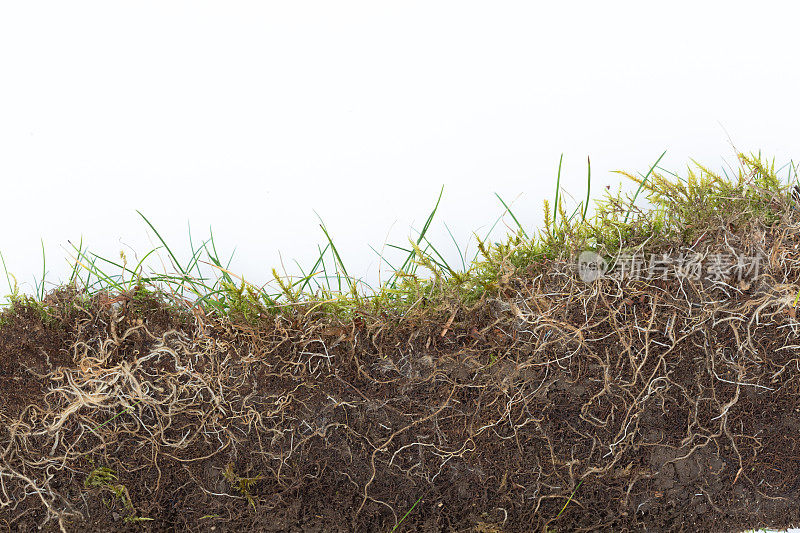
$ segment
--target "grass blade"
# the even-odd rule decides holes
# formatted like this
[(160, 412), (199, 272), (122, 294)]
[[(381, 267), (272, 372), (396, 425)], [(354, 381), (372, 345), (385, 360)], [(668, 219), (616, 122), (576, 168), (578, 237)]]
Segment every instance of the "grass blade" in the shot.
[(412, 506), (404, 515), (401, 519), (393, 528), (390, 533), (393, 533), (402, 523), (409, 515), (421, 500), (423, 496), (420, 496)]
[(156, 235), (169, 254), (173, 261), (174, 267), (178, 269), (186, 277), (186, 272), (184, 271), (176, 257), (165, 241), (160, 234), (153, 225), (140, 211), (136, 210), (136, 211), (144, 220)]
[[(336, 262), (344, 275), (350, 290), (355, 297), (357, 295), (355, 286), (348, 273), (339, 253), (332, 240), (320, 216), (320, 223), (319, 225), (326, 237), (336, 260)], [(339, 276), (339, 290), (341, 293), (341, 276)]]
[(583, 481), (582, 478), (572, 493), (569, 497), (567, 501), (558, 514), (555, 518), (555, 519), (559, 518), (566, 508), (571, 501), (577, 491), (580, 487)]
[(44, 300), (45, 292), (46, 263), (45, 250), (44, 246), (43, 239), (40, 239), (41, 243), (42, 255), (42, 276), (40, 285), (36, 284), (38, 289), (37, 294), (40, 302)]
[[(416, 242), (417, 246), (421, 243), (431, 224), (440, 204), (443, 194), (444, 186), (442, 186), (435, 205), (428, 217), (422, 229)], [(395, 288), (396, 284), (396, 273), (400, 271), (405, 271), (414, 256), (415, 252), (413, 249), (399, 269), (392, 277), (392, 288)]]
[(586, 215), (588, 210), (590, 197), (591, 187), (591, 168), (590, 159), (587, 155), (587, 166), (588, 170), (587, 179), (587, 193), (583, 211), (582, 216), (582, 220), (585, 221), (586, 219)]
[(513, 212), (503, 199), (501, 198), (499, 194), (495, 192), (495, 195), (505, 208), (506, 210), (511, 216), (514, 221), (518, 226), (521, 232), (526, 239), (528, 239), (528, 236), (524, 229), (522, 225), (514, 214)]
[(448, 225), (445, 222), (444, 225), (456, 248), (459, 254), (461, 260), (462, 268), (462, 272), (466, 272), (467, 268), (465, 262), (465, 253), (463, 253), (458, 243)]
[(637, 190), (632, 200), (625, 217), (624, 223), (627, 223), (630, 214), (634, 204), (644, 185), (646, 181), (652, 173), (668, 150), (665, 150), (651, 167), (647, 173), (644, 177)]
[(557, 175), (556, 191), (554, 204), (553, 209), (553, 220), (554, 228), (557, 221), (558, 209), (560, 197), (560, 183), (562, 166), (563, 158), (563, 152), (560, 157)]
[(324, 254), (328, 249), (330, 245), (326, 245), (326, 247), (320, 251), (319, 255), (314, 265), (310, 270), (310, 275), (306, 278), (304, 283), (300, 289), (301, 293), (308, 286), (311, 280), (316, 274), (317, 270), (323, 262), (323, 258)]
[[(487, 242), (490, 236), (498, 224), (502, 219), (502, 215), (496, 219), (494, 223), (486, 234), (484, 238), (481, 242)], [(473, 264), (477, 259), (480, 253), (480, 248), (472, 259)], [(475, 233), (474, 235), (479, 242), (480, 238)]]
[[(370, 244), (369, 246), (376, 254), (379, 258), (391, 268), (393, 272), (396, 272), (397, 270), (384, 256), (373, 247)], [(407, 252), (410, 250), (402, 248), (398, 246), (388, 244), (385, 246), (397, 248)]]
[[(79, 270), (79, 266), (77, 262), (72, 266), (72, 270), (69, 279), (69, 285), (73, 285), (77, 278)], [(82, 235), (79, 242), (78, 251), (80, 253), (82, 246)], [(72, 244), (70, 240), (66, 241), (70, 244)]]

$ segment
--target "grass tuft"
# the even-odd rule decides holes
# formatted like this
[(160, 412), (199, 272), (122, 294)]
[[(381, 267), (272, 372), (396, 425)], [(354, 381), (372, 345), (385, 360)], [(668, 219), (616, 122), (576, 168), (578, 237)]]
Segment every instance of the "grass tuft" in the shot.
[[(591, 211), (591, 161), (587, 158), (586, 197), (567, 211), (561, 189), (564, 154), (559, 158), (554, 199), (544, 201), (544, 227), (533, 236), (521, 223), (509, 204), (495, 192), (503, 211), (484, 236), (473, 235), (476, 252), (470, 260), (447, 225), (443, 224), (459, 258), (459, 265), (447, 261), (443, 243), (433, 243), (428, 236), (445, 191), (442, 187), (420, 231), (404, 245), (388, 243), (386, 249), (403, 254), (403, 260), (397, 264), (373, 248), (382, 263), (391, 269), (389, 279), (374, 288), (351, 275), (330, 232), (320, 217), (320, 225), (325, 242), (308, 270), (297, 264), (299, 274), (293, 275), (272, 270), (273, 281), (259, 288), (230, 270), (235, 251), (223, 259), (211, 229), (207, 240), (196, 242), (189, 227), (190, 255), (183, 263), (147, 215), (136, 211), (160, 243), (131, 266), (123, 252), (118, 259), (110, 259), (89, 251), (82, 239), (73, 245), (69, 285), (87, 298), (100, 294), (136, 296), (162, 291), (175, 305), (207, 314), (236, 316), (250, 322), (279, 313), (295, 313), (301, 308), (348, 316), (366, 309), (402, 314), (422, 299), (430, 306), (454, 298), (470, 303), (499, 290), (498, 275), (521, 270), (534, 272), (558, 258), (572, 257), (578, 250), (591, 249), (612, 258), (626, 250), (626, 242), (640, 242), (651, 235), (652, 246), (674, 242), (691, 244), (724, 221), (731, 229), (746, 224), (770, 225), (778, 219), (790, 187), (798, 183), (796, 166), (793, 162), (776, 169), (773, 161), (766, 161), (758, 154), (737, 154), (740, 167), (733, 175), (716, 173), (694, 161), (683, 178), (659, 166), (666, 153), (662, 153), (643, 175), (617, 171), (635, 186), (633, 195), (620, 189), (595, 200)], [(489, 238), (505, 214), (511, 218), (517, 229), (497, 242)], [(148, 261), (163, 251), (167, 253), (170, 271), (147, 271)], [(46, 260), (42, 242), (42, 279), (35, 282), (35, 300), (45, 301)], [(8, 303), (19, 297), (19, 286), (0, 255), (10, 292)], [(785, 179), (777, 176), (786, 170)], [(643, 196), (646, 205), (638, 205)]]

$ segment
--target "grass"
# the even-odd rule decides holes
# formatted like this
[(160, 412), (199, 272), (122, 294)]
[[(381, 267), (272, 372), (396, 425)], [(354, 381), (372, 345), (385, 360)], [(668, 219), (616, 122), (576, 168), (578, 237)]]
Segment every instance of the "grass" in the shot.
[(557, 519), (562, 515), (564, 511), (572, 500), (575, 494), (582, 484), (583, 480), (580, 480), (578, 484), (571, 494), (570, 495), (566, 502), (559, 512), (555, 518), (556, 519)]
[[(126, 294), (131, 297), (161, 291), (179, 305), (221, 315), (235, 314), (249, 321), (299, 308), (350, 316), (358, 309), (391, 310), (401, 314), (421, 300), (430, 303), (457, 297), (469, 303), (498, 290), (498, 275), (506, 270), (535, 269), (557, 257), (567, 257), (582, 249), (596, 250), (610, 259), (623, 251), (623, 243), (650, 233), (662, 241), (693, 242), (725, 212), (736, 211), (740, 217), (732, 223), (756, 220), (768, 224), (776, 219), (761, 190), (784, 194), (786, 188), (797, 183), (797, 169), (792, 161), (778, 169), (759, 154), (739, 154), (740, 168), (733, 178), (723, 169), (724, 177), (693, 161), (685, 179), (659, 166), (666, 152), (662, 153), (643, 175), (618, 171), (637, 187), (632, 195), (621, 190), (596, 199), (591, 211), (591, 161), (587, 159), (586, 196), (568, 216), (561, 187), (563, 153), (558, 163), (554, 201), (544, 201), (544, 227), (537, 232), (524, 227), (510, 206), (499, 194), (495, 194), (504, 210), (484, 236), (473, 235), (477, 250), (472, 258), (468, 257), (448, 226), (444, 225), (460, 260), (458, 265), (449, 264), (442, 249), (447, 243), (433, 243), (428, 237), (445, 192), (442, 187), (420, 230), (405, 244), (386, 244), (391, 251), (403, 254), (398, 264), (373, 248), (382, 263), (390, 269), (389, 278), (376, 289), (351, 275), (331, 233), (320, 216), (320, 228), (325, 241), (308, 269), (295, 262), (299, 274), (293, 275), (272, 270), (273, 282), (259, 287), (229, 270), (235, 251), (223, 259), (211, 230), (208, 239), (196, 243), (189, 226), (190, 256), (182, 261), (147, 215), (136, 211), (160, 243), (132, 266), (122, 251), (118, 260), (104, 257), (86, 249), (82, 240), (73, 247), (69, 283), (87, 298), (102, 293)], [(497, 243), (489, 240), (497, 225), (508, 214), (517, 228)], [(35, 301), (45, 300), (46, 259), (42, 240), (42, 280), (35, 280)], [(165, 251), (169, 265), (163, 272), (146, 271), (147, 261)], [(10, 291), (9, 301), (19, 298), (19, 286), (0, 255)], [(737, 197), (736, 206), (726, 203), (729, 197)], [(777, 175), (786, 169), (786, 184)], [(638, 205), (641, 196), (646, 198), (646, 206)], [(736, 196), (749, 187), (753, 192)]]
[(118, 413), (109, 419), (93, 428), (92, 431), (95, 432), (101, 428), (121, 415), (132, 410), (135, 406), (139, 404), (143, 400), (139, 400), (132, 405), (128, 408)]
[(410, 514), (421, 500), (422, 500), (422, 496), (420, 496), (414, 503), (411, 507), (403, 516), (398, 522), (392, 529), (390, 533), (392, 533), (397, 530), (397, 529)]

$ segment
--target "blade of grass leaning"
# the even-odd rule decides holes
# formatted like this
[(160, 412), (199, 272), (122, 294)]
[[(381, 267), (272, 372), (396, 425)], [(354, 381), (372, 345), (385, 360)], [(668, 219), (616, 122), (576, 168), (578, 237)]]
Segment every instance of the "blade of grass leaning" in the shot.
[(394, 533), (397, 529), (409, 515), (414, 509), (421, 500), (423, 496), (420, 496), (415, 502), (409, 510), (405, 513), (401, 519), (392, 529), (390, 533)]
[(320, 222), (319, 226), (324, 234), (331, 248), (331, 252), (335, 259), (335, 265), (337, 265), (337, 270), (336, 275), (338, 279), (339, 289), (340, 294), (342, 291), (342, 277), (338, 271), (341, 267), (348, 288), (354, 297), (358, 297), (358, 289), (355, 281), (348, 273), (338, 249), (336, 247), (321, 217), (317, 214)]
[(429, 240), (425, 237), (425, 241), (431, 249), (436, 255), (439, 259), (439, 261), (436, 261), (432, 258), (430, 259), (436, 262), (436, 264), (445, 269), (449, 275), (453, 277), (457, 277), (458, 275), (454, 269), (450, 267), (450, 266), (446, 260)]
[[(321, 264), (323, 271), (323, 278), (326, 284), (328, 295), (332, 294), (332, 292), (330, 284), (330, 280), (328, 275), (326, 266), (324, 258), (324, 251), (318, 246), (318, 250), (320, 250), (320, 254)], [(329, 246), (330, 245), (326, 245), (326, 251)]]
[(316, 270), (307, 274), (305, 274), (296, 281), (291, 284), (293, 289), (296, 285), (303, 284), (298, 290), (301, 295), (308, 285), (309, 285), (310, 281), (320, 274), (321, 272), (320, 270)]
[[(141, 216), (156, 235), (170, 256), (174, 268), (178, 269), (183, 278), (191, 283), (191, 278), (181, 265), (176, 256), (163, 238), (150, 221), (138, 210), (136, 212)], [(185, 294), (184, 290), (182, 289), (180, 297), (182, 299), (184, 298)], [(172, 286), (168, 284), (168, 289), (172, 292)], [(180, 283), (181, 288), (186, 286)], [(197, 292), (195, 289), (191, 292)], [(178, 297), (177, 293), (175, 296)]]
[[(422, 229), (416, 242), (419, 245), (430, 227), (441, 201), (443, 194), (444, 186), (442, 186), (435, 205), (428, 217)], [(414, 251), (412, 250), (401, 266), (390, 279), (392, 288), (396, 288), (396, 274), (401, 271), (405, 272), (405, 270), (414, 257)]]
[(465, 253), (463, 253), (458, 243), (448, 225), (445, 222), (444, 225), (459, 254), (462, 266), (462, 272), (466, 272), (467, 268), (465, 262)]
[(576, 207), (571, 215), (566, 219), (567, 225), (571, 224), (572, 221), (578, 213), (582, 212), (583, 208), (583, 203), (579, 203)]
[(798, 174), (797, 165), (794, 164), (793, 160), (789, 161), (790, 166), (787, 177), (787, 186), (790, 186), (792, 178), (793, 176), (796, 184), (798, 183)]
[(199, 266), (199, 259), (202, 255), (205, 245), (208, 244), (209, 240), (205, 240), (197, 249), (194, 249), (193, 245), (190, 241), (190, 246), (192, 249), (192, 255), (186, 269), (187, 274), (190, 274), (194, 270), (196, 271), (198, 277), (202, 277), (202, 272)]
[[(428, 268), (435, 275), (440, 275), (440, 271), (446, 271), (447, 267), (432, 257), (428, 250), (433, 248), (426, 238), (426, 243), (425, 248), (422, 248), (413, 241), (414, 240), (409, 239), (409, 243), (415, 252), (415, 257), (417, 258), (414, 262), (414, 268), (411, 273), (416, 273), (417, 267), (422, 266)], [(436, 268), (431, 268), (431, 266), (438, 267)]]
[(624, 223), (627, 223), (630, 214), (634, 204), (643, 187), (645, 183), (666, 153), (668, 151), (665, 150), (647, 172), (639, 186), (632, 200), (625, 217)]
[(296, 289), (296, 294), (300, 297), (313, 278), (315, 278), (321, 271), (317, 270), (321, 261), (318, 257), (317, 261), (308, 274), (305, 271), (297, 260), (294, 260), (294, 262), (301, 273), (301, 277), (291, 283), (290, 287), (294, 289), (297, 285), (301, 285), (300, 289)]
[(38, 295), (40, 302), (44, 300), (45, 292), (46, 263), (45, 250), (43, 240), (44, 239), (40, 239), (41, 243), (42, 255), (42, 273), (41, 284), (39, 288)]
[(563, 159), (563, 152), (560, 157), (558, 169), (557, 174), (557, 178), (555, 198), (553, 209), (553, 223), (555, 227), (557, 221), (558, 209), (560, 197), (560, 184), (561, 174)]
[[(211, 250), (213, 250), (213, 256), (206, 245), (206, 250), (208, 258), (216, 265), (221, 267), (223, 265), (219, 259), (219, 254), (216, 248), (215, 239), (214, 240), (213, 230), (209, 227), (210, 240), (211, 244)], [(231, 263), (235, 252), (235, 247), (225, 267), (227, 269), (229, 269)], [(233, 283), (232, 278), (226, 273), (224, 273), (223, 279), (229, 283)]]
[(201, 260), (200, 262), (217, 269), (226, 274), (235, 278), (241, 282), (246, 286), (254, 289), (258, 289), (252, 283), (248, 282), (242, 277), (236, 274), (230, 270), (224, 267), (219, 266), (213, 263), (206, 262)]
[[(425, 238), (426, 245), (424, 249), (420, 248), (413, 240), (409, 240), (412, 247), (411, 249), (401, 247), (401, 246), (391, 244), (387, 244), (387, 247), (393, 248), (407, 253), (409, 252), (413, 252), (415, 257), (421, 256), (427, 258), (443, 270), (451, 270), (447, 264), (440, 262), (431, 257), (430, 254), (426, 253), (429, 248), (433, 250), (433, 248), (429, 241)], [(416, 270), (417, 264), (413, 263), (413, 269), (408, 273), (413, 274)], [(419, 251), (415, 250), (415, 246)]]
[[(480, 238), (476, 233), (473, 233), (477, 240), (480, 242), (486, 243), (494, 230), (503, 217), (502, 213), (495, 221), (490, 228), (486, 234), (482, 242)], [(472, 262), (474, 263), (477, 259), (481, 252), (479, 248), (478, 250), (473, 258)]]
[(111, 279), (112, 277), (99, 270), (96, 266), (97, 259), (119, 268), (121, 273), (119, 274), (120, 283), (115, 283), (115, 288), (119, 290), (123, 290), (123, 284), (125, 284), (125, 273), (131, 274), (131, 279), (127, 284), (129, 291), (132, 287), (135, 279), (138, 283), (150, 281), (161, 277), (159, 275), (154, 278), (141, 276), (141, 268), (145, 260), (161, 247), (156, 247), (146, 254), (137, 264), (133, 270), (112, 260), (110, 260), (92, 252), (83, 252), (78, 249), (78, 257), (84, 257), (89, 262), (86, 253), (90, 253), (94, 258), (90, 261), (91, 267), (86, 266), (81, 263), (76, 263), (84, 268), (92, 271), (96, 270), (95, 275), (102, 274), (104, 279)]
[[(143, 256), (141, 260), (139, 261), (134, 269), (134, 274), (140, 282), (141, 280), (141, 269), (144, 262), (149, 256), (157, 251), (161, 247), (156, 247)], [(131, 285), (133, 282), (133, 276), (131, 279)], [(129, 291), (131, 287), (129, 284)]]
[[(348, 285), (349, 289), (355, 297), (357, 295), (355, 286), (347, 271), (345, 266), (337, 249), (321, 218), (319, 225), (326, 237), (333, 253), (339, 268), (341, 268)], [(339, 279), (339, 290), (341, 293), (341, 279)]]
[(179, 261), (165, 241), (160, 234), (149, 220), (140, 211), (136, 210), (136, 211), (144, 220), (156, 235), (171, 257), (174, 264), (174, 267), (180, 270), (181, 274), (186, 275), (186, 273), (181, 266)]
[[(161, 247), (156, 247), (143, 257), (137, 265), (134, 271), (113, 260), (108, 259), (91, 252), (92, 258), (88, 257), (87, 252), (79, 252), (78, 256), (84, 258), (90, 267), (78, 261), (78, 264), (90, 273), (94, 273), (98, 277), (98, 281), (91, 285), (87, 285), (87, 290), (99, 283), (106, 284), (98, 290), (102, 290), (110, 286), (120, 292), (125, 292), (125, 273), (130, 273), (132, 277), (127, 289), (129, 291), (135, 278), (138, 283), (149, 283), (154, 285), (163, 284), (170, 288), (176, 286), (189, 290), (197, 296), (201, 296), (202, 292), (197, 289), (198, 285), (205, 290), (212, 290), (204, 282), (206, 278), (190, 278), (191, 285), (187, 286), (187, 277), (166, 274), (142, 277), (140, 269), (146, 258)], [(98, 260), (119, 268), (121, 273), (117, 275), (108, 274), (97, 266)]]
[(685, 183), (685, 181), (684, 177), (671, 170), (664, 168), (665, 167), (656, 166), (655, 169), (663, 172), (670, 175), (683, 183)]
[[(134, 271), (120, 264), (113, 260), (107, 259), (92, 252), (88, 252), (95, 258), (92, 261), (92, 268), (96, 269), (96, 261), (99, 260), (121, 269), (119, 277), (121, 283), (117, 285), (117, 288), (122, 286), (122, 283), (125, 283), (123, 274), (128, 273), (132, 275), (131, 283), (133, 281), (133, 277), (136, 276), (139, 269), (145, 259), (161, 247), (156, 247), (145, 255), (139, 262)], [(105, 277), (111, 278), (112, 276), (104, 274)], [(143, 278), (147, 280), (151, 278)], [(85, 252), (83, 257), (86, 257)]]
[(572, 500), (572, 499), (577, 491), (580, 487), (582, 483), (583, 480), (581, 479), (578, 484), (569, 497), (567, 501), (558, 514), (554, 519), (558, 519)]
[(586, 199), (584, 204), (582, 216), (582, 220), (585, 221), (589, 205), (590, 196), (591, 190), (591, 168), (590, 157), (587, 156), (587, 192)]
[(200, 271), (199, 265), (195, 259), (195, 258), (199, 258), (201, 252), (204, 244), (205, 244), (209, 241), (206, 241), (200, 245), (196, 250), (193, 243), (190, 221), (187, 221), (188, 233), (190, 245), (190, 248), (192, 252), (192, 259), (194, 262), (193, 266), (191, 260), (186, 272), (191, 272), (193, 268), (197, 270), (198, 276), (202, 276), (202, 273)]
[(495, 192), (495, 195), (501, 203), (505, 208), (519, 228), (524, 237), (528, 240), (528, 236), (524, 229), (524, 228), (515, 215), (511, 209), (502, 198), (499, 194)]
[[(79, 263), (79, 264), (86, 272), (86, 279), (84, 283), (85, 290), (92, 295), (91, 288), (94, 284), (90, 283), (93, 271), (84, 265)], [(77, 260), (81, 257), (80, 253)], [(85, 257), (85, 252), (83, 254)]]
[[(79, 270), (79, 266), (76, 261), (72, 266), (72, 268), (68, 283), (71, 285), (75, 284), (78, 274)], [(83, 239), (81, 235), (79, 243), (78, 249), (79, 253), (82, 248), (82, 243)], [(71, 241), (68, 240), (67, 242), (72, 245)]]
[[(382, 262), (386, 263), (392, 271), (392, 272), (396, 272), (397, 270), (386, 257), (377, 250), (371, 245), (369, 245), (370, 248), (379, 257)], [(390, 246), (392, 245), (386, 244), (386, 246)]]
[[(113, 264), (113, 262), (96, 255), (94, 260), (90, 261), (85, 252), (83, 252), (82, 256), (90, 266), (82, 263), (79, 263), (84, 269), (93, 274), (102, 282), (113, 287), (120, 292), (124, 292), (125, 288), (116, 281), (115, 281), (113, 277), (107, 274), (96, 265), (96, 260), (99, 259)], [(87, 287), (87, 289), (95, 285), (96, 283)], [(98, 290), (102, 290), (104, 287)]]
[[(776, 170), (774, 170), (774, 174), (778, 174), (788, 167), (790, 167), (791, 161), (790, 159), (790, 161), (782, 165)], [(791, 175), (791, 168), (790, 171), (787, 175), (787, 184), (789, 183)]]
[(195, 300), (189, 308), (189, 312), (195, 308), (203, 309), (204, 312), (209, 313), (209, 309), (205, 306), (210, 306), (215, 311), (221, 315), (225, 316), (227, 307), (225, 306), (223, 302), (215, 298), (218, 295), (224, 294), (224, 290), (219, 290), (209, 293)]
[(109, 419), (92, 429), (90, 431), (94, 432), (123, 414), (130, 411), (137, 405), (143, 401), (140, 399), (132, 405), (124, 410), (118, 413)]

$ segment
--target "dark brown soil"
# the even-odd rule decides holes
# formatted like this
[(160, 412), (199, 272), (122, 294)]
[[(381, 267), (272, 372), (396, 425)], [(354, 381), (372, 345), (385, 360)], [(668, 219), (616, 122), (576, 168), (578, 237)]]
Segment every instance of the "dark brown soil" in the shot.
[[(455, 302), (394, 316), (363, 311), (348, 320), (300, 308), (252, 324), (180, 313), (156, 296), (108, 304), (108, 298), (81, 302), (76, 294), (56, 293), (44, 309), (22, 302), (3, 315), (0, 344), (0, 529), (29, 532), (40, 527), (50, 531), (395, 531), (729, 531), (800, 524), (800, 379), (798, 323), (789, 310), (787, 282), (775, 282), (778, 265), (750, 286), (720, 293), (721, 287), (675, 281), (622, 285), (603, 280), (587, 286), (562, 264), (541, 277), (521, 273), (504, 280), (497, 295), (470, 306)], [(101, 467), (117, 476), (104, 484), (88, 482)], [(790, 246), (766, 236), (762, 246)]]

